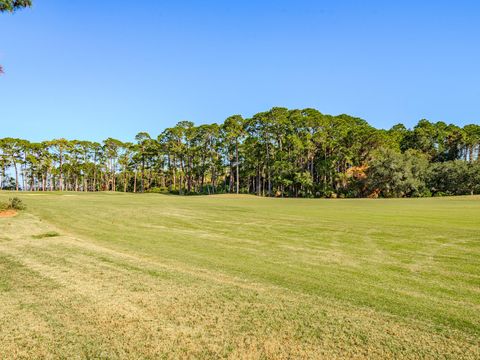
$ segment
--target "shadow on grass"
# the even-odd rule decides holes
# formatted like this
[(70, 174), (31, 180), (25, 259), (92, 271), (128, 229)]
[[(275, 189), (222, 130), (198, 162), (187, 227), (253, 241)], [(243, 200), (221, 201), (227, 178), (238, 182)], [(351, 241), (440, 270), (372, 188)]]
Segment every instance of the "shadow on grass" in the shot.
[(36, 235), (33, 235), (32, 238), (37, 239), (47, 238), (51, 237), (55, 237), (60, 236), (60, 234), (54, 231), (49, 231), (51, 232), (48, 232)]

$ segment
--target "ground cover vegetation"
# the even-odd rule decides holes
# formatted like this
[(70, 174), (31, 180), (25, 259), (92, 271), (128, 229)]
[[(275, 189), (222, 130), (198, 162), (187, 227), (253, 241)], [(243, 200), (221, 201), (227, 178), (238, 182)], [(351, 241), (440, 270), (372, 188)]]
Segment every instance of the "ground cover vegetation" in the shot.
[[(315, 358), (478, 359), (480, 355), (480, 276), (480, 198), (475, 196), (410, 199), (354, 199), (330, 200), (265, 198), (247, 195), (171, 196), (154, 194), (29, 192), (17, 194), (29, 207), (14, 218), (0, 218), (0, 358), (93, 358), (97, 359), (220, 358), (268, 359)], [(0, 194), (0, 201), (6, 201), (11, 194)]]
[(245, 119), (238, 115), (229, 117), (223, 124), (208, 124), (196, 126), (191, 122), (183, 121), (154, 137), (144, 132), (137, 134), (134, 142), (123, 142), (109, 137), (101, 143), (81, 140), (57, 139), (36, 143), (21, 139), (0, 138), (0, 187), (6, 189), (41, 191), (49, 190), (147, 192), (169, 192), (179, 194), (247, 193), (266, 196), (303, 197), (402, 197), (474, 194), (480, 193), (480, 125), (471, 124), (461, 127), (441, 122), (433, 123), (423, 119), (411, 130), (400, 124), (388, 130), (375, 129), (364, 120), (346, 115), (330, 116), (313, 109), (291, 110), (284, 108), (274, 108)]
[(22, 200), (17, 197), (12, 197), (14, 198), (10, 198), (6, 201), (4, 201), (0, 202), (0, 211), (13, 210), (24, 210), (27, 208), (26, 207)]

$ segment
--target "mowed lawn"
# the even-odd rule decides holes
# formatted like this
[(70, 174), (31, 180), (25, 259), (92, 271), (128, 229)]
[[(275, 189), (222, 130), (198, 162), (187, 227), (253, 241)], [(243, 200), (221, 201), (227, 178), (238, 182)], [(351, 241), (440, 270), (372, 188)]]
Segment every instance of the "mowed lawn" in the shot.
[[(480, 358), (480, 197), (373, 200), (274, 199), (240, 196), (181, 197), (152, 194), (74, 193), (58, 194), (27, 193), (18, 195), (29, 208), (14, 218), (0, 218), (0, 358), (103, 358), (107, 359), (206, 358), (476, 358)], [(0, 202), (14, 195), (0, 192)]]

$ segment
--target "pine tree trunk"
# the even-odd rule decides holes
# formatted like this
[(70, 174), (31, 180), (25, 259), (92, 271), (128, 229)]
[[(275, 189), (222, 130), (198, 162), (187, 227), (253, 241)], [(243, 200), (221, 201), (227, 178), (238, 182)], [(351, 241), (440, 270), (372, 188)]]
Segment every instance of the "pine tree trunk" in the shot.
[(60, 185), (60, 191), (63, 191), (63, 181), (62, 177), (63, 177), (62, 169), (63, 161), (62, 155), (62, 150), (60, 149), (59, 166), (60, 177), (59, 181)]
[(16, 189), (17, 193), (19, 191), (19, 187), (18, 172), (17, 165), (15, 161), (14, 162), (15, 177), (16, 181)]
[(135, 167), (134, 178), (134, 187), (133, 192), (136, 193), (137, 191), (137, 170)]
[(236, 193), (239, 194), (239, 185), (240, 181), (239, 176), (239, 159), (238, 144), (238, 140), (236, 143), (236, 149), (235, 147), (236, 153)]

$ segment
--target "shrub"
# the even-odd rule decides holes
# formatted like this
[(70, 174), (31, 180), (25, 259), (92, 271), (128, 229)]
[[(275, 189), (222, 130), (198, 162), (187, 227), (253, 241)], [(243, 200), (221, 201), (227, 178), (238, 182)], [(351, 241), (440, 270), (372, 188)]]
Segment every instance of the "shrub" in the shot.
[(145, 191), (147, 193), (160, 193), (164, 194), (169, 192), (169, 191), (168, 187), (153, 187)]
[(9, 210), (24, 210), (27, 208), (26, 207), (22, 200), (16, 197), (12, 198), (11, 198), (6, 202), (4, 202), (0, 203), (0, 211)]
[(439, 191), (437, 192), (435, 192), (433, 196), (436, 197), (450, 196), (451, 194), (447, 192)]

